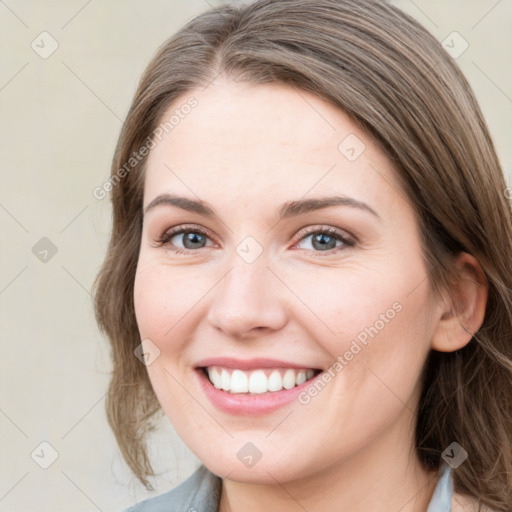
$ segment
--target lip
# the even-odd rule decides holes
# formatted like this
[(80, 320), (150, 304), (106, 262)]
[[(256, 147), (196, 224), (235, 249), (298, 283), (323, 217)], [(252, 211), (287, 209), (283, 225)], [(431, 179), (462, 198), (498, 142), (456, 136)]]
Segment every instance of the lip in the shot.
[[(202, 366), (221, 366), (237, 368), (247, 370), (257, 368), (270, 368), (281, 367), (301, 369), (307, 367), (265, 359), (245, 361), (245, 366), (239, 366), (240, 361), (235, 362), (237, 366), (232, 366), (234, 360), (230, 358), (216, 358), (202, 361), (199, 367), (195, 368), (200, 387), (206, 396), (217, 409), (225, 413), (241, 416), (256, 416), (270, 413), (295, 401), (300, 393), (315, 382), (323, 373), (318, 374), (309, 380), (293, 388), (279, 391), (253, 395), (243, 394), (232, 394), (217, 388), (211, 383)], [(261, 364), (266, 360), (266, 366)]]
[(296, 363), (265, 358), (255, 358), (248, 360), (244, 360), (227, 357), (223, 357), (221, 358), (210, 358), (204, 359), (196, 363), (196, 368), (215, 366), (219, 366), (233, 369), (250, 370), (254, 369), (273, 368), (309, 369), (319, 370), (321, 368), (317, 368), (306, 365), (300, 365)]

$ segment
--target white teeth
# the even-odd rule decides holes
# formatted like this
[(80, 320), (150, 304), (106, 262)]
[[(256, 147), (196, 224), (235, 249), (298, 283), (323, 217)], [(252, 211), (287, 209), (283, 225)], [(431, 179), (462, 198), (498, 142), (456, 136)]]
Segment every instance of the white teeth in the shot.
[(299, 370), (301, 371), (297, 372), (296, 380), (296, 384), (299, 385), (306, 381), (307, 379), (305, 370)]
[(214, 367), (209, 375), (212, 382), (214, 386), (218, 389), (222, 388), (221, 378), (218, 370)]
[(246, 375), (243, 371), (239, 370), (234, 370), (231, 376), (231, 382), (230, 391), (233, 393), (247, 393), (249, 389), (248, 388), (248, 379)]
[(269, 391), (278, 391), (282, 389), (282, 379), (281, 375), (278, 370), (273, 370), (268, 379), (268, 382), (267, 386)]
[(268, 390), (267, 387), (267, 378), (262, 370), (258, 370), (251, 373), (249, 380), (249, 392), (254, 393), (264, 393)]
[(291, 369), (287, 369), (283, 377), (283, 387), (286, 389), (290, 389), (294, 387), (295, 385), (296, 378), (295, 373), (295, 371)]
[(250, 371), (234, 370), (213, 366), (206, 369), (211, 382), (217, 388), (233, 394), (249, 393), (256, 394), (279, 391), (283, 389), (290, 389), (301, 384), (314, 377), (315, 371), (311, 369), (292, 369), (280, 370), (276, 369), (270, 370), (259, 369)]
[(221, 374), (221, 378), (222, 388), (225, 391), (230, 391), (231, 389), (231, 378), (227, 370), (223, 369)]

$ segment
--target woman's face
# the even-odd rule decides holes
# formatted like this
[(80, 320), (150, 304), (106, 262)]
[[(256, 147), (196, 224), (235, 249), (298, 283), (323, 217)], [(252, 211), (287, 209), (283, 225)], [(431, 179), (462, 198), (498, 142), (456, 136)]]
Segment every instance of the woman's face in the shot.
[(264, 483), (302, 478), (357, 457), (395, 458), (412, 448), (416, 406), (420, 390), (420, 375), (440, 312), (428, 285), (416, 218), (396, 180), (392, 166), (375, 144), (340, 110), (309, 93), (278, 84), (263, 85), (217, 80), (204, 90), (195, 90), (174, 102), (162, 122), (176, 116), (156, 140), (148, 160), (144, 194), (144, 222), (134, 291), (136, 315), (150, 378), (159, 401), (179, 435), (203, 463), (216, 474), (236, 480)]

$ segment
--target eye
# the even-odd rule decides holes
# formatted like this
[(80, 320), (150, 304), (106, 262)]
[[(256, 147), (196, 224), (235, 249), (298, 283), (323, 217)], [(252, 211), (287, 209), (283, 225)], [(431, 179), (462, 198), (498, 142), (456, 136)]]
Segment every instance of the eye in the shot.
[(328, 227), (318, 228), (320, 227), (311, 227), (305, 232), (301, 232), (302, 236), (299, 242), (303, 242), (309, 239), (306, 249), (311, 249), (315, 252), (324, 252), (328, 253), (337, 252), (336, 249), (340, 249), (346, 247), (352, 247), (356, 243), (343, 232), (337, 229)]
[[(157, 240), (158, 246), (166, 245), (171, 247), (172, 251), (179, 254), (184, 253), (205, 247), (208, 239), (209, 241), (209, 233), (202, 229), (192, 225), (193, 226), (178, 226), (167, 231)], [(176, 247), (176, 242), (180, 240), (184, 248)]]
[[(156, 241), (159, 246), (168, 246), (174, 253), (183, 254), (210, 246), (207, 243), (211, 238), (208, 231), (193, 225), (182, 225), (165, 231), (161, 237)], [(299, 244), (310, 239), (309, 246), (301, 249), (311, 250), (314, 252), (321, 252), (330, 254), (344, 248), (354, 246), (356, 243), (343, 232), (334, 228), (313, 226), (300, 233)]]

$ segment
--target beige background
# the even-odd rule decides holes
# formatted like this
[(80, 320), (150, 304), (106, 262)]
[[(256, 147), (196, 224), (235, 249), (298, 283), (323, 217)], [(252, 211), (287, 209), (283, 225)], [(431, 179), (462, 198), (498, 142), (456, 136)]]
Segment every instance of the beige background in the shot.
[[(130, 474), (120, 456), (104, 415), (104, 398), (110, 367), (107, 345), (98, 332), (92, 312), (90, 288), (105, 251), (109, 230), (110, 206), (107, 200), (95, 200), (91, 191), (107, 179), (114, 146), (139, 76), (157, 47), (190, 18), (216, 4), (213, 0), (38, 1), (6, 0), (0, 2), (0, 38), (3, 51), (0, 73), (1, 143), (0, 231), (1, 245), (0, 297), (2, 353), (0, 373), (0, 512), (117, 511), (150, 495), (161, 493), (190, 474), (198, 464), (165, 421), (152, 446), (159, 475), (154, 481), (157, 491), (148, 494)], [(511, 122), (512, 118), (512, 2), (508, 0), (401, 0), (393, 2), (408, 11), (441, 41), (456, 30), (470, 45), (457, 61), (472, 84), (487, 119), (505, 170), (512, 172)], [(43, 237), (47, 237), (56, 249), (55, 255)], [(53, 44), (59, 47), (48, 56)]]

